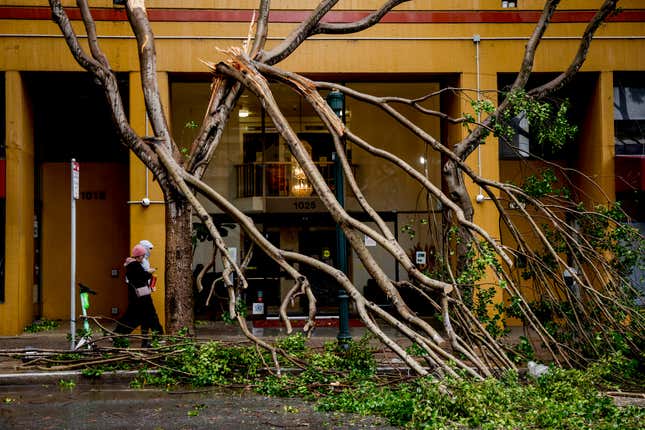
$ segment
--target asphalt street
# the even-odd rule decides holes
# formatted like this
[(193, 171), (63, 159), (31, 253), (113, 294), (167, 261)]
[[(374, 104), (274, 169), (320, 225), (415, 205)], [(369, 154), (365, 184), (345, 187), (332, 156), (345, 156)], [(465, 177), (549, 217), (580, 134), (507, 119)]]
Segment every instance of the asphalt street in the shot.
[[(335, 413), (315, 412), (313, 404), (297, 399), (270, 398), (247, 391), (219, 390), (172, 392), (156, 389), (129, 389), (128, 382), (134, 376), (121, 372), (117, 375), (104, 374), (98, 383), (90, 383), (76, 371), (54, 372), (24, 368), (21, 361), (6, 354), (0, 358), (0, 430), (11, 429), (165, 429), (361, 429), (368, 428), (391, 429), (383, 419)], [(68, 326), (64, 325), (51, 331), (0, 337), (0, 350), (29, 351), (33, 350), (60, 351), (69, 350)], [(244, 341), (241, 331), (235, 326), (214, 323), (198, 327), (197, 336), (200, 340), (217, 340), (234, 343)], [(335, 339), (338, 329), (334, 327), (321, 327), (309, 341), (310, 346), (320, 347), (324, 342)], [(265, 338), (287, 336), (282, 328), (254, 328), (255, 334)], [(352, 337), (359, 338), (364, 332), (364, 328), (351, 327)], [(74, 388), (65, 388), (60, 385), (71, 385), (71, 381), (75, 382)], [(58, 384), (61, 379), (67, 384)]]
[(131, 389), (125, 384), (111, 384), (107, 385), (81, 384), (68, 389), (57, 383), (45, 385), (0, 385), (0, 429), (37, 429), (42, 430), (57, 429), (127, 429), (263, 429), (364, 429), (368, 428), (393, 429), (383, 419), (345, 414), (316, 412), (311, 404), (298, 399), (271, 398), (244, 391), (221, 390), (185, 391), (168, 392), (156, 389)]

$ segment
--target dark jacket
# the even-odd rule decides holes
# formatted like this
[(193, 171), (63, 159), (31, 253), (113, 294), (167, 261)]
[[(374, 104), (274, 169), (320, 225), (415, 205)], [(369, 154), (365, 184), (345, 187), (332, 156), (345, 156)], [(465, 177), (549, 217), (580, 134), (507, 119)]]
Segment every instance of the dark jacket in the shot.
[[(163, 330), (155, 310), (151, 295), (145, 295), (137, 298), (135, 288), (148, 286), (148, 282), (152, 275), (144, 269), (141, 263), (130, 257), (125, 262), (126, 277), (128, 288), (128, 306), (124, 315), (118, 322), (114, 333), (121, 334), (128, 334), (141, 324), (141, 330), (143, 334), (147, 334), (149, 330), (162, 334)], [(149, 339), (144, 338), (142, 342), (143, 347), (149, 346)]]
[(144, 270), (140, 262), (133, 259), (125, 265), (126, 271), (126, 277), (128, 284), (128, 295), (130, 300), (137, 299), (134, 289), (142, 287), (147, 286), (152, 275), (148, 272)]

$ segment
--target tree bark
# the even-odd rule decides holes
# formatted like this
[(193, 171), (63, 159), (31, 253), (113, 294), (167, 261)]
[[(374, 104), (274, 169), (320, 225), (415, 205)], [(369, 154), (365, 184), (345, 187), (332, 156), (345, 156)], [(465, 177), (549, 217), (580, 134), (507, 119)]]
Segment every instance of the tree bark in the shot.
[[(447, 160), (443, 166), (442, 171), (443, 179), (450, 199), (462, 209), (465, 218), (472, 223), (474, 216), (474, 209), (469, 195), (464, 182), (463, 173), (455, 164), (452, 160)], [(458, 239), (455, 245), (456, 261), (455, 265), (457, 277), (467, 268), (469, 263), (467, 255), (468, 249), (468, 243), (472, 240), (472, 236), (463, 225), (457, 224), (458, 231), (457, 233)], [(461, 287), (469, 290), (468, 298), (472, 296), (472, 287), (466, 285)], [(450, 219), (452, 214), (449, 214), (447, 218)]]
[(170, 198), (167, 197), (166, 212), (166, 268), (165, 272), (166, 280), (165, 300), (166, 332), (173, 334), (184, 328), (188, 329), (190, 333), (194, 333), (194, 298), (191, 266), (192, 261), (191, 223), (192, 210), (186, 199), (174, 196)]

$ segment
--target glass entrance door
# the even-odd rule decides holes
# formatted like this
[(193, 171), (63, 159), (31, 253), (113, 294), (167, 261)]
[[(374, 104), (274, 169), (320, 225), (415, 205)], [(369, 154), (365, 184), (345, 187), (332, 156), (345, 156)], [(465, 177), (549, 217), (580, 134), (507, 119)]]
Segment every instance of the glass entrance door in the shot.
[[(337, 256), (336, 236), (334, 227), (320, 227), (318, 228), (305, 228), (299, 234), (299, 252), (331, 265), (335, 267)], [(332, 277), (320, 271), (301, 264), (301, 271), (308, 279), (317, 301), (318, 315), (338, 314), (338, 291), (339, 285)], [(303, 307), (302, 311), (306, 314), (307, 310), (307, 304), (305, 300), (301, 300)]]

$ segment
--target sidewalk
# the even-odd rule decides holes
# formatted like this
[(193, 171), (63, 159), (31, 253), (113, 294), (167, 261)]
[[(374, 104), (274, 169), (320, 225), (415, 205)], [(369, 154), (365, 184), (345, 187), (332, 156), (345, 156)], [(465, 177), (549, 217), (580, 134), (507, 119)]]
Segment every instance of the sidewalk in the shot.
[[(16, 336), (0, 336), (0, 350), (13, 349), (70, 349), (70, 343), (68, 337), (70, 333), (69, 323), (62, 323), (56, 329), (34, 333), (25, 332)], [(196, 337), (200, 340), (220, 340), (225, 342), (248, 341), (240, 328), (235, 324), (228, 324), (221, 321), (210, 321), (196, 324)], [(247, 321), (249, 328), (255, 336), (271, 339), (288, 336), (286, 330), (280, 322), (271, 324), (271, 320), (261, 320), (256, 322)], [(326, 341), (336, 339), (338, 332), (337, 326), (329, 325), (317, 324), (310, 341), (321, 345)], [(366, 332), (366, 328), (356, 320), (350, 320), (350, 335), (354, 338), (360, 337)], [(298, 325), (298, 320), (292, 321), (292, 335), (302, 331), (302, 325)], [(100, 329), (94, 329), (95, 332), (100, 332)], [(386, 327), (385, 331), (392, 334)]]
[[(38, 351), (49, 350), (55, 353), (62, 353), (71, 351), (71, 344), (69, 340), (69, 323), (62, 323), (57, 329), (35, 333), (23, 333), (17, 336), (0, 336), (0, 353), (6, 353), (0, 356), (0, 385), (28, 383), (35, 379), (53, 378), (57, 381), (63, 377), (57, 373), (23, 368), (22, 360), (7, 356), (7, 351), (22, 353), (29, 351)], [(196, 336), (199, 341), (219, 341), (225, 343), (251, 343), (236, 324), (228, 324), (221, 321), (207, 321), (196, 324)], [(319, 321), (313, 334), (307, 341), (307, 347), (320, 348), (327, 342), (336, 342), (338, 333), (337, 319), (332, 318)], [(278, 320), (268, 318), (267, 320), (247, 321), (249, 329), (258, 337), (270, 341), (287, 336), (286, 330)], [(381, 368), (389, 370), (398, 370), (408, 374), (409, 370), (393, 352), (374, 339), (373, 345), (377, 347), (377, 360)], [(368, 331), (359, 320), (351, 319), (349, 326), (350, 336), (354, 339), (359, 339)], [(384, 324), (381, 328), (389, 337), (406, 347), (412, 343), (396, 330)], [(294, 334), (302, 331), (302, 321), (292, 320)], [(517, 326), (508, 337), (515, 340), (523, 333), (521, 328)], [(107, 338), (97, 343), (108, 348), (112, 344)], [(139, 340), (132, 340), (133, 347), (139, 344)], [(99, 328), (92, 330), (96, 333), (101, 333)], [(80, 375), (79, 371), (70, 375)], [(124, 372), (123, 376), (132, 377)], [(16, 382), (24, 380), (28, 382)]]
[[(63, 323), (55, 329), (36, 333), (23, 333), (17, 336), (0, 336), (0, 353), (15, 352), (22, 353), (30, 351), (48, 351), (64, 353), (70, 351), (72, 343), (68, 340), (70, 332), (68, 323)], [(52, 372), (22, 368), (22, 360), (11, 357), (0, 355), (0, 385), (56, 382), (61, 379), (68, 379), (80, 376), (80, 371)], [(207, 341), (212, 340), (227, 343), (250, 342), (237, 325), (225, 323), (221, 321), (211, 321), (196, 325), (196, 336), (199, 341)], [(254, 325), (252, 320), (248, 324), (254, 335), (269, 340), (287, 336), (286, 330), (277, 324), (261, 321)], [(312, 336), (307, 342), (308, 346), (314, 348), (322, 347), (327, 341), (335, 341), (338, 333), (338, 328), (334, 326), (322, 326), (316, 328)], [(350, 326), (350, 334), (353, 339), (357, 339), (364, 335), (367, 329), (354, 321)], [(397, 362), (392, 353), (384, 351), (383, 360)], [(131, 379), (133, 372), (119, 372), (121, 378)], [(292, 334), (301, 332), (302, 328), (294, 325)], [(401, 337), (392, 331), (385, 330), (395, 337)], [(104, 339), (105, 346), (109, 345), (108, 341)], [(98, 328), (95, 332), (101, 332)]]

